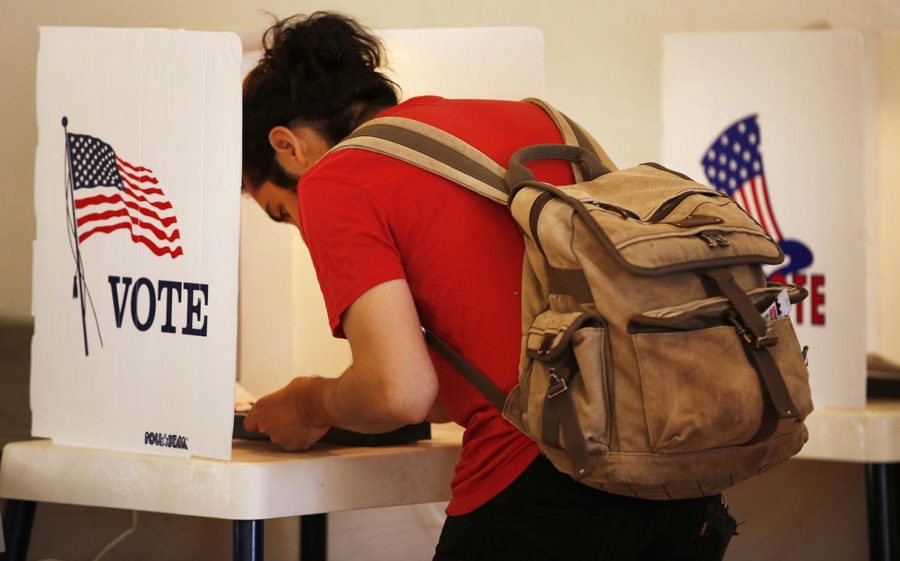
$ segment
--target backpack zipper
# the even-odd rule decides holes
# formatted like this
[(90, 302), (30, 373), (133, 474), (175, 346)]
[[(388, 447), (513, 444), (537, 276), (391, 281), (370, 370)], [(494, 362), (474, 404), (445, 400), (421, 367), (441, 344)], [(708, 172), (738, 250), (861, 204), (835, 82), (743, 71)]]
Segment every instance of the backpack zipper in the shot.
[(584, 199), (580, 202), (594, 206), (607, 211), (615, 213), (624, 219), (630, 219), (640, 220), (640, 216), (633, 211), (613, 204), (603, 202), (593, 199)]
[(714, 191), (707, 192), (705, 191), (696, 190), (694, 191), (686, 191), (673, 198), (666, 201), (659, 206), (645, 221), (649, 223), (657, 223), (662, 221), (666, 218), (686, 199), (694, 195), (698, 195), (710, 197), (719, 197), (718, 193)]

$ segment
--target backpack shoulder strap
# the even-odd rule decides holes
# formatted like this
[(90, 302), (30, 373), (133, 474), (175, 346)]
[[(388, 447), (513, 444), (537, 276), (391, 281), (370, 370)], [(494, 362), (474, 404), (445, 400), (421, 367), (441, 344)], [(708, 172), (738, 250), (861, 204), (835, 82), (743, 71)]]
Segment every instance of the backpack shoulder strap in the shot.
[[(381, 117), (367, 122), (356, 129), (344, 140), (332, 148), (330, 152), (353, 148), (364, 149), (398, 159), (441, 176), (500, 204), (507, 205), (508, 187), (505, 181), (507, 170), (475, 147), (440, 129), (424, 123), (403, 117)], [(576, 123), (544, 101), (534, 98), (523, 100), (537, 105), (553, 120), (566, 144), (582, 147), (597, 156), (607, 169), (612, 171), (617, 169), (597, 141)], [(574, 161), (571, 166), (577, 183), (584, 180), (582, 168)]]
[[(573, 146), (578, 146), (594, 154), (610, 172), (618, 169), (597, 141), (577, 123), (545, 101), (537, 98), (528, 98), (523, 100), (539, 107), (553, 120), (560, 132), (565, 144)], [(582, 169), (577, 165), (573, 163), (573, 171), (577, 182), (583, 181)]]
[(360, 148), (396, 158), (446, 178), (495, 202), (506, 205), (508, 192), (505, 180), (506, 170), (473, 146), (438, 128), (410, 119), (399, 117), (382, 117), (367, 122), (359, 127), (344, 140), (332, 148), (331, 152), (351, 148)]

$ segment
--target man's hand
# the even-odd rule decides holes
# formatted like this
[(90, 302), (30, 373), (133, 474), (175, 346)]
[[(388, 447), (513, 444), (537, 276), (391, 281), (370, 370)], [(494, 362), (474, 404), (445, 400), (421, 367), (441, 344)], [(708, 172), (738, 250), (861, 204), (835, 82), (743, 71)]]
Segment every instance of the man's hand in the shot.
[(285, 387), (259, 399), (244, 419), (244, 428), (249, 431), (262, 433), (268, 435), (273, 443), (289, 451), (305, 450), (311, 446), (327, 432), (329, 425), (320, 425), (309, 405), (323, 399), (323, 385), (330, 382), (325, 378), (296, 377)]

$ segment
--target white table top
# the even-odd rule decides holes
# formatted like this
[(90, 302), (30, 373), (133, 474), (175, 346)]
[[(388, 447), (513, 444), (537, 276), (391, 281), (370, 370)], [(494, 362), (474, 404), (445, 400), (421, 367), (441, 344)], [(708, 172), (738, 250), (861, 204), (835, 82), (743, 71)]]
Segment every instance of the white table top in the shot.
[(461, 448), (461, 429), (453, 425), (432, 425), (432, 440), (399, 446), (379, 447), (318, 447), (306, 452), (288, 453), (267, 442), (234, 440), (232, 461), (197, 458), (186, 459), (56, 445), (47, 439), (8, 444), (4, 449), (0, 473), (0, 497), (38, 501), (161, 512), (236, 520), (250, 520), (449, 500), (449, 485)]
[[(452, 425), (434, 425), (432, 440), (407, 445), (386, 447), (323, 447), (300, 453), (287, 453), (268, 443), (234, 440), (233, 460), (186, 459), (56, 445), (46, 439), (8, 444), (4, 449), (0, 473), (0, 497), (71, 504), (152, 511), (237, 520), (261, 519), (448, 500), (450, 479), (461, 448), (461, 429)], [(865, 408), (820, 407), (807, 420), (811, 438), (798, 457), (804, 459), (877, 463), (900, 462), (900, 401), (870, 401)]]
[(806, 421), (811, 437), (797, 457), (808, 459), (873, 463), (891, 463), (900, 462), (900, 401), (880, 400), (870, 400), (865, 408), (850, 408), (824, 407), (816, 409)]

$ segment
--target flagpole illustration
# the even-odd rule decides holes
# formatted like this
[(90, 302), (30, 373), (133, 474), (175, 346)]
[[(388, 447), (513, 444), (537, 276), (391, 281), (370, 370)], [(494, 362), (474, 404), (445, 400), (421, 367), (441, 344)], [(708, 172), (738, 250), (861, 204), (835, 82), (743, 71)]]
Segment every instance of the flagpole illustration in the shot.
[(69, 137), (67, 130), (68, 119), (64, 116), (62, 119), (62, 124), (66, 141), (66, 161), (67, 167), (66, 182), (67, 194), (70, 204), (70, 208), (66, 210), (71, 212), (71, 226), (70, 235), (73, 236), (76, 266), (75, 286), (77, 287), (78, 296), (80, 303), (85, 356), (89, 356), (89, 351), (86, 324), (85, 282), (77, 226), (75, 207), (74, 180), (71, 161), (71, 155)]

